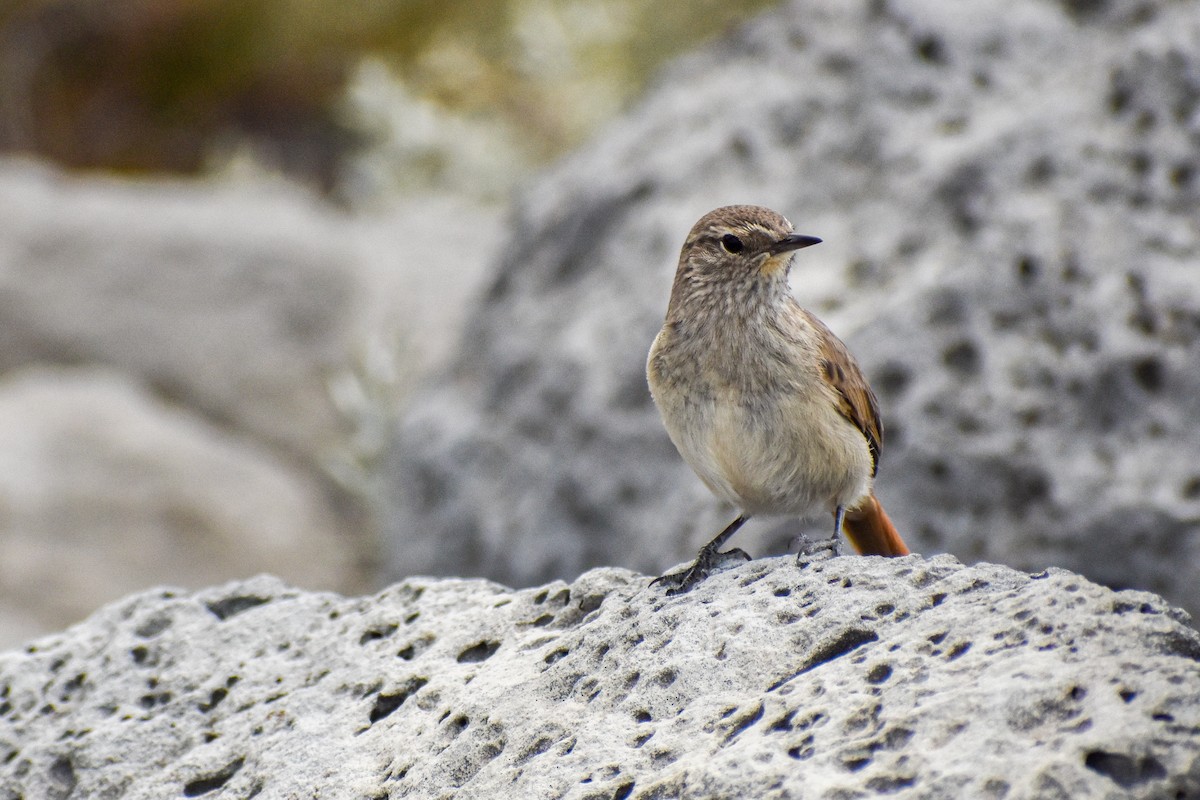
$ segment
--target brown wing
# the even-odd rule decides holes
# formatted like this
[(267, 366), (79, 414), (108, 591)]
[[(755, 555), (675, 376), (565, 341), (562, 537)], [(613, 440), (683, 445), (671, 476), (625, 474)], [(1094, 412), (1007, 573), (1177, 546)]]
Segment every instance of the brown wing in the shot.
[(876, 473), (883, 443), (883, 428), (875, 395), (854, 358), (843, 342), (822, 322), (810, 313), (805, 312), (809, 320), (822, 337), (821, 348), (822, 368), (830, 383), (839, 392), (841, 413), (855, 425), (865, 436), (873, 460), (872, 475)]

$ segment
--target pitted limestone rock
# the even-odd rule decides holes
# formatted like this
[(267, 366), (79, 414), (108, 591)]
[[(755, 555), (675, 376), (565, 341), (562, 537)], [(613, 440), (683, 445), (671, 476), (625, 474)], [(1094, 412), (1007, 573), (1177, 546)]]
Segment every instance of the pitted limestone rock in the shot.
[(413, 579), (366, 599), (302, 592), (265, 577), (190, 594), (156, 590), (107, 607), (83, 624), (0, 658), (0, 798), (349, 798), (451, 797), (680, 798), (839, 798), (890, 793), (902, 798), (1023, 797), (1200, 798), (1200, 636), (1156, 595), (1108, 590), (1062, 570), (1031, 576), (996, 566), (964, 567), (950, 557), (913, 558), (837, 558), (799, 570), (790, 559), (763, 559), (717, 575), (688, 595), (668, 599), (633, 572), (602, 568), (565, 583), (514, 591), (483, 581)]

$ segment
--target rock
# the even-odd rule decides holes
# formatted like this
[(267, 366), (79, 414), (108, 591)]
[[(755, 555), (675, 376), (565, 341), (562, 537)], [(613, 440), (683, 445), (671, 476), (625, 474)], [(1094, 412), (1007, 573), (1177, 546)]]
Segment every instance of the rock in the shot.
[(267, 570), (309, 587), (358, 591), (377, 586), (379, 462), (396, 409), (419, 376), (446, 357), (483, 275), (484, 260), (499, 232), (499, 210), (463, 200), (427, 195), (350, 214), (321, 204), (301, 188), (260, 176), (222, 182), (128, 180), (74, 175), (21, 160), (0, 160), (0, 433), (5, 445), (0, 513), (0, 648), (76, 620), (103, 602), (163, 581), (193, 587)]
[(491, 797), (645, 798), (754, 797), (839, 798), (893, 793), (920, 798), (1001, 797), (1200, 798), (1200, 637), (1184, 615), (1149, 593), (1111, 591), (1060, 569), (1032, 576), (987, 563), (968, 568), (943, 555), (934, 559), (838, 558), (798, 570), (791, 559), (762, 559), (714, 577), (688, 595), (667, 599), (630, 571), (602, 568), (565, 583), (515, 591), (481, 580), (412, 579), (364, 599), (298, 591), (266, 576), (191, 593), (159, 589), (116, 603), (71, 629), (0, 658), (0, 797), (247, 797), (274, 798)]
[(357, 272), (364, 289), (360, 307), (346, 321), (355, 325), (355, 341), (376, 340), (390, 350), (400, 350), (396, 358), (403, 374), (397, 380), (408, 386), (420, 382), (428, 372), (441, 366), (455, 351), (463, 327), (489, 277), (490, 261), (503, 233), (502, 207), (444, 194), (427, 194), (399, 199), (385, 206), (362, 210), (347, 219), (348, 235), (358, 251)]
[[(1112, 586), (1150, 588), (1200, 613), (1200, 473), (1192, 455), (1200, 449), (1200, 282), (1199, 175), (1193, 162), (1200, 135), (1200, 19), (1181, 3), (1056, 3), (1039, 0), (968, 9), (950, 0), (908, 0), (855, 4), (826, 0), (782, 7), (670, 68), (635, 110), (526, 188), (494, 281), (474, 315), (465, 344), (448, 376), (414, 403), (393, 444), (392, 574), (467, 572), (525, 585), (607, 562), (656, 573), (689, 555), (729, 519), (673, 451), (657, 419), (642, 377), (645, 354), (662, 318), (679, 247), (692, 222), (717, 205), (743, 201), (774, 207), (826, 244), (798, 254), (793, 271), (794, 292), (848, 342), (880, 394), (886, 431), (877, 491), (913, 548), (1035, 569), (1064, 565)], [(752, 522), (736, 542), (755, 552), (780, 552), (800, 529)]]
[[(81, 618), (102, 604), (161, 581), (195, 587), (271, 569), (306, 587), (348, 589), (362, 585), (355, 543), (341, 531), (319, 484), (263, 446), (235, 437), (183, 409), (168, 406), (119, 375), (102, 369), (40, 369), (25, 370), (0, 382), (0, 600), (0, 607), (19, 612), (44, 632)], [(0, 626), (1, 646), (20, 641), (37, 631), (15, 624)]]
[(346, 262), (354, 260), (332, 215), (320, 212), (316, 203), (282, 187), (253, 189), (169, 182), (80, 181), (11, 161), (0, 174), (0, 202), (8, 211), (0, 221), (0, 371), (34, 363), (98, 363), (135, 375), (166, 397), (293, 453), (308, 454), (331, 449), (343, 434), (341, 420), (328, 395), (325, 380), (349, 361), (356, 293), (362, 290)]

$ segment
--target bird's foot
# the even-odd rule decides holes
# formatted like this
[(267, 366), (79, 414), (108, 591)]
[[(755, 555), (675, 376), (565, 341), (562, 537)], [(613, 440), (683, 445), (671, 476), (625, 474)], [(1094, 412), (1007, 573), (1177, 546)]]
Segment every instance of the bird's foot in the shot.
[(695, 561), (687, 567), (679, 571), (663, 575), (651, 582), (650, 587), (660, 583), (666, 587), (666, 595), (672, 596), (686, 593), (711, 575), (730, 569), (752, 559), (745, 551), (738, 547), (724, 552), (701, 550)]
[(810, 564), (840, 555), (840, 547), (837, 536), (815, 541), (802, 536), (800, 539), (797, 557), (797, 565), (802, 568)]

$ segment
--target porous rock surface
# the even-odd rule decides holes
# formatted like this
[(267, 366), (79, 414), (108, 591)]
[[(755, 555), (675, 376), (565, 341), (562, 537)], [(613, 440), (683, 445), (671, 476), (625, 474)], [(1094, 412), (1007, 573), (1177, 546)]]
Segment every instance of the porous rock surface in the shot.
[[(1113, 586), (1149, 589), (1200, 612), (1200, 425), (1200, 169), (1200, 18), (1192, 4), (1162, 0), (1122, 3), (1016, 0), (1000, 4), (965, 4), (952, 0), (813, 0), (788, 4), (672, 66), (637, 107), (524, 191), (494, 283), (478, 309), (453, 373), (414, 404), (394, 444), (393, 574), (470, 572), (524, 585), (608, 562), (655, 573), (689, 553), (730, 519), (677, 456), (652, 409), (643, 374), (646, 351), (662, 320), (680, 245), (693, 221), (715, 206), (744, 201), (773, 207), (825, 243), (797, 254), (792, 289), (848, 342), (880, 396), (886, 432), (877, 491), (914, 550), (1006, 563), (1033, 571), (1053, 564)], [(754, 520), (736, 540), (754, 552), (780, 551), (800, 528), (775, 529)]]
[(1157, 595), (1109, 590), (1063, 570), (1028, 575), (995, 565), (963, 566), (951, 557), (899, 559), (837, 558), (800, 569), (788, 558), (762, 559), (715, 576), (687, 596), (667, 598), (641, 575), (613, 568), (589, 571), (574, 581), (515, 591), (481, 580), (411, 579), (364, 599), (303, 592), (267, 576), (192, 593), (155, 590), (111, 605), (72, 629), (0, 656), (0, 798), (401, 798), (846, 798), (887, 794), (903, 798), (1200, 798), (1200, 635)]

